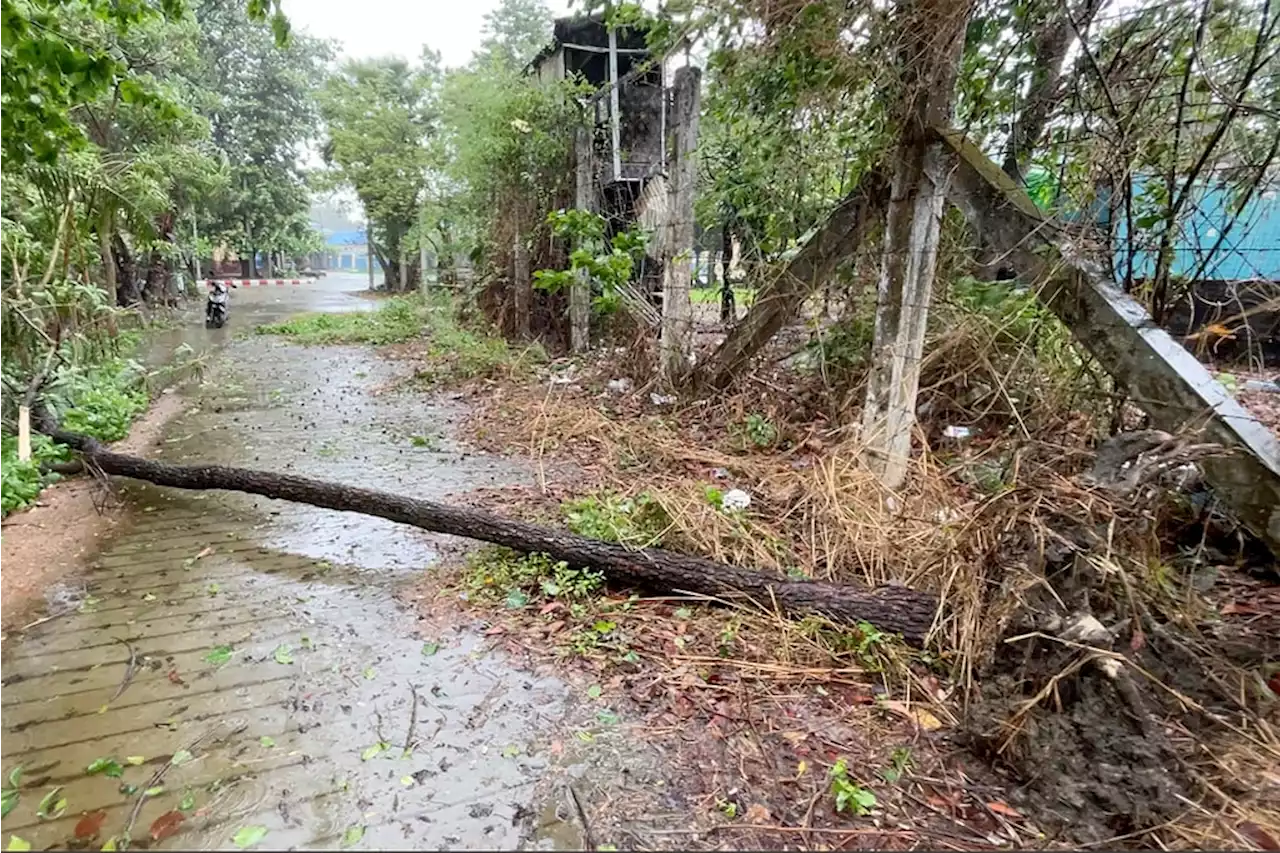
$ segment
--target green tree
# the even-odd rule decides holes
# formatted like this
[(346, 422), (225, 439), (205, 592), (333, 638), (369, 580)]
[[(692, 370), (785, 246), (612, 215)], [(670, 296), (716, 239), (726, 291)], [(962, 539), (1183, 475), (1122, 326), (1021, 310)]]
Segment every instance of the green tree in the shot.
[(228, 192), (202, 216), (201, 231), (216, 243), (224, 243), (235, 249), (243, 260), (242, 275), (257, 276), (256, 261), (259, 252), (266, 253), (269, 276), (274, 255), (287, 251), (297, 218), (309, 209), (310, 194), (300, 160), (304, 144), (316, 138), (319, 119), (316, 97), (333, 53), (331, 44), (296, 33), (281, 47), (267, 24), (247, 19), (240, 8), (240, 0), (198, 0), (194, 9), (199, 26), (199, 58), (191, 74), (210, 95), (205, 110), (211, 125), (212, 140), (229, 167)]
[(396, 58), (348, 62), (326, 82), (319, 99), (327, 133), (322, 152), (334, 180), (354, 189), (373, 228), (373, 247), (386, 273), (389, 289), (402, 289), (412, 286), (419, 272), (418, 256), (410, 240), (419, 222), (429, 173), (439, 150), (433, 143), (437, 128), (438, 56), (426, 50), (418, 66)]
[[(30, 159), (53, 163), (62, 151), (73, 149), (87, 142), (84, 130), (70, 115), (71, 108), (89, 102), (128, 80), (127, 62), (111, 49), (114, 41), (85, 40), (76, 30), (86, 19), (93, 19), (118, 37), (151, 20), (180, 18), (185, 8), (183, 0), (135, 0), (121, 3), (110, 0), (1, 0), (0, 5), (0, 33), (3, 45), (0, 55), (0, 135), (5, 164), (18, 166)], [(240, 7), (240, 14), (256, 21), (269, 21), (277, 41), (288, 40), (289, 26), (277, 0), (250, 0)], [(142, 98), (142, 94), (126, 83), (120, 96), (127, 99)]]
[(552, 34), (552, 14), (544, 0), (500, 0), (498, 6), (484, 15), (483, 40), (472, 65), (493, 65), (508, 71), (520, 71), (549, 42)]

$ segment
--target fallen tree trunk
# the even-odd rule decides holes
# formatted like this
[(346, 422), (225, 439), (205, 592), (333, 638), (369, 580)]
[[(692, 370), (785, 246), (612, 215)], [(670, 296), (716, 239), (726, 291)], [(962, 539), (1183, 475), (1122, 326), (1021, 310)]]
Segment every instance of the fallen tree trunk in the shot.
[(922, 644), (929, 632), (939, 605), (934, 595), (900, 586), (867, 587), (858, 585), (789, 580), (773, 575), (655, 548), (633, 549), (475, 510), (299, 476), (231, 467), (170, 465), (110, 451), (93, 438), (46, 427), (44, 433), (82, 453), (87, 463), (108, 474), (148, 481), (159, 485), (192, 490), (228, 490), (384, 518), (426, 530), (483, 541), (527, 553), (542, 553), (575, 566), (601, 570), (611, 582), (732, 599), (748, 598), (790, 614), (818, 613), (843, 624), (869, 623), (884, 631), (901, 634), (909, 643)]

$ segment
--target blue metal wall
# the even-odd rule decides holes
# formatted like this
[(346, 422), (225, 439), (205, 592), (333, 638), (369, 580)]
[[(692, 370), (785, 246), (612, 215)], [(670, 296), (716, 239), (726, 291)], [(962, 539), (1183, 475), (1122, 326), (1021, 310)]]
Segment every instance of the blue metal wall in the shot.
[[(1206, 281), (1241, 281), (1261, 279), (1280, 281), (1280, 191), (1275, 187), (1254, 193), (1238, 216), (1234, 215), (1235, 194), (1220, 188), (1207, 187), (1195, 192), (1188, 202), (1188, 211), (1183, 215), (1180, 233), (1174, 243), (1171, 271), (1176, 276), (1193, 277)], [(1144, 231), (1136, 236), (1139, 241), (1132, 259), (1132, 277), (1138, 280), (1151, 275), (1155, 268), (1158, 235), (1154, 238)], [(1129, 261), (1128, 228), (1122, 216), (1116, 227), (1116, 270), (1118, 278), (1125, 278)]]

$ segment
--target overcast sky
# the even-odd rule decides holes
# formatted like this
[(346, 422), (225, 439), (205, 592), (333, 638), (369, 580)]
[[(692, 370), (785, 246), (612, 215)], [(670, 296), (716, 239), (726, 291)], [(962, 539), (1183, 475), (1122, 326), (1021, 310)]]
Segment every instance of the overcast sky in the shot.
[[(283, 8), (294, 28), (304, 29), (314, 36), (339, 41), (347, 58), (365, 58), (392, 55), (413, 59), (420, 55), (423, 44), (440, 52), (445, 66), (457, 66), (465, 64), (479, 44), (485, 14), (497, 6), (497, 0), (283, 0)], [(569, 0), (547, 0), (554, 15), (561, 16), (569, 13)]]

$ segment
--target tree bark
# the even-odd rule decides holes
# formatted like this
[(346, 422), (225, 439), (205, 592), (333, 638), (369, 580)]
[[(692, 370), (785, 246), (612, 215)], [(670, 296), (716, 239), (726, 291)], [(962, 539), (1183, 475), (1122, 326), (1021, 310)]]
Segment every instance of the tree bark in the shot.
[(118, 304), (117, 269), (115, 256), (112, 247), (112, 239), (114, 232), (114, 211), (109, 207), (104, 207), (98, 226), (100, 256), (103, 270), (104, 288), (110, 305)]
[(532, 291), (532, 284), (529, 267), (529, 258), (524, 234), (518, 230), (513, 240), (512, 261), (512, 295), (514, 314), (514, 329), (516, 337), (523, 339), (529, 338), (531, 333)]
[(867, 587), (858, 585), (789, 580), (775, 575), (654, 548), (636, 550), (475, 510), (298, 476), (222, 466), (176, 466), (109, 451), (93, 438), (58, 430), (45, 418), (37, 419), (38, 426), (56, 440), (75, 449), (105, 473), (148, 481), (163, 486), (194, 490), (221, 489), (298, 502), (328, 509), (361, 513), (432, 531), (483, 541), (528, 553), (542, 553), (575, 566), (600, 570), (614, 583), (705, 595), (751, 600), (765, 608), (777, 607), (789, 614), (819, 613), (843, 624), (869, 623), (884, 631), (901, 634), (906, 641), (921, 645), (929, 633), (939, 604), (935, 596), (900, 586)]
[[(164, 254), (157, 249), (153, 249), (150, 254), (146, 276), (142, 291), (143, 300), (149, 305), (168, 303), (168, 290), (169, 266)], [(169, 211), (157, 218), (156, 226), (159, 238), (167, 243), (172, 241), (174, 226), (174, 214)]]
[[(589, 348), (590, 329), (591, 281), (586, 269), (578, 271), (570, 288), (569, 305), (571, 350), (576, 353), (584, 352)], [(575, 130), (575, 208), (585, 211), (594, 211), (594, 189), (591, 132), (584, 124)]]
[(136, 263), (127, 245), (120, 234), (116, 232), (111, 237), (117, 268), (118, 279), (117, 284), (118, 305), (122, 307), (130, 307), (137, 304), (141, 298), (141, 289), (138, 281)]
[(1098, 0), (1082, 0), (1074, 10), (1068, 3), (1054, 1), (1048, 19), (1032, 37), (1032, 65), (1027, 93), (1020, 113), (1016, 116), (1008, 139), (1003, 169), (1016, 183), (1023, 184), (1022, 173), (1043, 136), (1054, 108), (1061, 98), (1062, 65), (1078, 31), (1085, 32), (1101, 4)]

